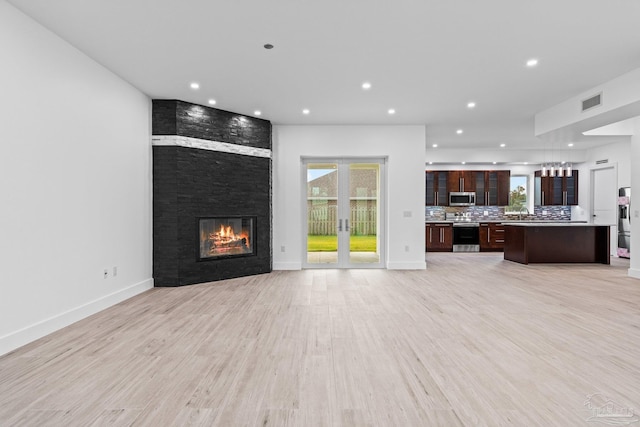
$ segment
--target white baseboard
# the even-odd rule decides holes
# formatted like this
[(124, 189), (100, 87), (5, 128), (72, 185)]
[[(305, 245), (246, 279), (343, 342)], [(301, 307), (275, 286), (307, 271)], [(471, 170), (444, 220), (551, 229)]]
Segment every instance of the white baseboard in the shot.
[(153, 288), (154, 284), (153, 279), (150, 278), (108, 295), (99, 298), (82, 305), (19, 330), (0, 337), (0, 356), (67, 326), (134, 296)]
[(392, 270), (426, 270), (426, 262), (424, 261), (418, 262), (388, 262), (387, 269)]
[(628, 275), (631, 277), (638, 279), (640, 279), (640, 270), (636, 269), (629, 268), (628, 271)]
[(302, 266), (300, 262), (274, 262), (273, 266), (273, 270), (301, 270)]

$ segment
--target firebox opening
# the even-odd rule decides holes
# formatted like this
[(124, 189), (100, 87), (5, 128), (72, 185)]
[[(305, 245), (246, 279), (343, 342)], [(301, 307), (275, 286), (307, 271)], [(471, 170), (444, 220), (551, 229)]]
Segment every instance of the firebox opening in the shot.
[(199, 254), (198, 261), (209, 260), (231, 257), (238, 257), (255, 255), (255, 245), (254, 241), (255, 237), (256, 217), (209, 217), (205, 218), (199, 218)]

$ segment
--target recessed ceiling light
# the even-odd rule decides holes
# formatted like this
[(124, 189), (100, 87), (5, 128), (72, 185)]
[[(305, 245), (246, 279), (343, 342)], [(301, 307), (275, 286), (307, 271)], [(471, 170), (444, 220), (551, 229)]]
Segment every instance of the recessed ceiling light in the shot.
[(216, 100), (212, 99), (209, 99), (208, 102), (210, 105), (214, 105), (216, 104)]
[(254, 115), (259, 116), (262, 114), (261, 111), (257, 110), (255, 112), (254, 110)]
[(573, 147), (575, 145), (573, 143), (569, 143), (568, 145), (569, 147)]
[(310, 110), (308, 109), (303, 109), (302, 112), (303, 114), (308, 115), (310, 114)]
[(476, 107), (476, 103), (474, 102), (470, 102), (467, 104), (467, 108), (472, 109)]
[(507, 145), (505, 143), (501, 143), (500, 146), (501, 147), (503, 148)]
[(430, 161), (429, 164), (432, 165), (434, 163)]
[(466, 161), (462, 161), (461, 164), (464, 164), (462, 165), (466, 164)]
[(456, 131), (457, 134), (462, 134), (463, 132), (463, 130), (461, 129), (459, 129), (457, 130)]
[(363, 83), (362, 84), (362, 89), (367, 90), (369, 90), (372, 86), (370, 82), (365, 82)]
[(532, 58), (533, 59), (529, 59), (526, 63), (527, 67), (534, 67), (538, 65), (538, 59)]
[(491, 163), (495, 164), (494, 165), (498, 163), (495, 161)]
[(528, 162), (524, 162), (524, 165), (528, 165), (529, 163)]
[(432, 146), (433, 148), (437, 148), (438, 146), (438, 144), (433, 144)]
[(393, 115), (396, 113), (396, 110), (392, 108), (388, 110), (388, 114)]
[(273, 49), (274, 46), (272, 44), (268, 44), (268, 43), (263, 46), (263, 47), (268, 50)]
[(199, 83), (195, 82), (192, 82), (190, 85), (191, 89), (192, 89), (196, 90), (200, 88), (200, 87)]

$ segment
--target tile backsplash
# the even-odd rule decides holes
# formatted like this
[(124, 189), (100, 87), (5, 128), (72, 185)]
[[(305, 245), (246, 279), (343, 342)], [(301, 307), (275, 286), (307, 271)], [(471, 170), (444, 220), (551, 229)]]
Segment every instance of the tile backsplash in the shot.
[[(446, 213), (463, 213), (467, 214), (474, 220), (480, 221), (485, 220), (495, 220), (518, 219), (518, 214), (505, 214), (505, 208), (496, 206), (481, 206), (459, 207), (425, 206), (425, 219), (434, 221), (445, 220)], [(541, 220), (571, 220), (571, 206), (536, 206), (533, 211), (527, 215), (527, 218)]]

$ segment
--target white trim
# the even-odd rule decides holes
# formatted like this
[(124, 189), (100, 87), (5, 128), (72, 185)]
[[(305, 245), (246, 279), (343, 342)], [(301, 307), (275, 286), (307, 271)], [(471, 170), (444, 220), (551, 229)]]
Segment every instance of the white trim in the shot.
[(234, 144), (188, 137), (172, 135), (152, 135), (152, 146), (175, 146), (221, 152), (257, 157), (272, 158), (272, 151), (269, 149), (258, 148)]
[(288, 270), (301, 270), (302, 266), (300, 262), (274, 262), (273, 266), (273, 270), (281, 270), (279, 271)]
[(388, 262), (387, 267), (390, 270), (425, 270), (427, 267), (426, 261), (424, 262)]
[(1, 337), (0, 338), (0, 356), (36, 340), (96, 313), (134, 296), (144, 292), (154, 287), (153, 279), (150, 278), (138, 283), (87, 303), (31, 325), (24, 328)]
[(628, 271), (628, 276), (633, 278), (640, 279), (640, 270), (632, 268), (629, 268)]

